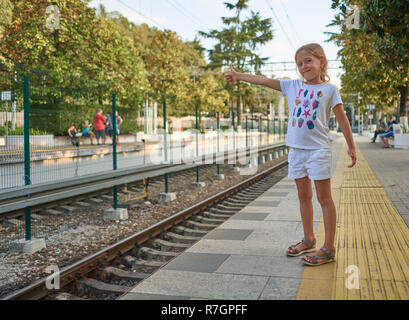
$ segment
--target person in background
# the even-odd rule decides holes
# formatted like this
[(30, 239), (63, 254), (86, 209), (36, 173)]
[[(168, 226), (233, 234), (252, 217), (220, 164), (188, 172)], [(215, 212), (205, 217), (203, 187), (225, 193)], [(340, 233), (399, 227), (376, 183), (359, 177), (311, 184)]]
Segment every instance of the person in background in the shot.
[(123, 122), (123, 121), (122, 117), (118, 114), (118, 111), (115, 112), (116, 118), (116, 141), (117, 145), (119, 143), (120, 127)]
[(111, 141), (114, 141), (112, 140), (113, 134), (113, 127), (112, 118), (112, 114), (111, 112), (107, 112), (106, 123), (105, 121), (106, 127), (106, 132), (107, 136), (111, 138)]
[(85, 137), (89, 137), (91, 142), (91, 145), (93, 145), (93, 139), (95, 139), (95, 135), (91, 130), (91, 126), (88, 121), (89, 120), (85, 120), (82, 126), (82, 136)]
[(71, 139), (71, 142), (73, 146), (79, 147), (79, 137), (81, 136), (78, 132), (78, 123), (75, 122), (67, 131)]
[(374, 136), (371, 140), (372, 140), (372, 143), (375, 143), (378, 135), (386, 132), (386, 125), (382, 119), (380, 119), (379, 122), (378, 129), (375, 131)]
[(106, 138), (105, 135), (105, 129), (106, 117), (102, 114), (103, 112), (103, 110), (99, 108), (94, 116), (93, 121), (94, 119), (94, 127), (96, 132), (95, 132), (97, 143), (99, 146), (101, 143), (99, 142), (101, 138), (102, 139), (102, 144), (106, 144), (105, 143)]
[(386, 133), (385, 133), (380, 136), (383, 142), (383, 148), (390, 148), (390, 146), (388, 140), (389, 137), (394, 137), (393, 126), (393, 124), (397, 124), (396, 120), (394, 120), (394, 116), (393, 115), (389, 115), (389, 120), (386, 127)]

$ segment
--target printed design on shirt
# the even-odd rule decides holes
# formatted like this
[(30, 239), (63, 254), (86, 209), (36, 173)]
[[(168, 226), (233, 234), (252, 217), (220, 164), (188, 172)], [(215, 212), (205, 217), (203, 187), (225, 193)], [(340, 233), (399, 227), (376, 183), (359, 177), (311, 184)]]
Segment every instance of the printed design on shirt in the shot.
[[(308, 129), (313, 130), (315, 127), (314, 121), (316, 120), (317, 116), (317, 110), (320, 106), (319, 99), (323, 97), (322, 91), (315, 92), (314, 90), (310, 91), (306, 89), (300, 89), (297, 96), (295, 100), (296, 106), (293, 111), (293, 119), (292, 126), (295, 127), (297, 122), (296, 117), (298, 120), (298, 127), (301, 129), (305, 121)], [(297, 110), (297, 114), (295, 119), (295, 114), (296, 110)], [(297, 109), (299, 105), (298, 110)]]
[(310, 116), (311, 116), (310, 111), (307, 107), (304, 111), (303, 116), (306, 118)]

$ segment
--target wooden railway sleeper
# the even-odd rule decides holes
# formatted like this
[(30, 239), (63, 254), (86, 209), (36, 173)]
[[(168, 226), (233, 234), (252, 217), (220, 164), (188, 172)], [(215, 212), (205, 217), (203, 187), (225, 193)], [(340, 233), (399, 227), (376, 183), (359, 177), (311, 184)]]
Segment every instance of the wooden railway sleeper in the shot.
[(151, 260), (149, 259), (163, 261), (168, 261), (177, 256), (179, 254), (176, 252), (171, 252), (159, 251), (151, 248), (145, 247), (140, 247), (138, 251), (137, 252), (137, 257), (147, 260)]
[(200, 223), (193, 221), (188, 220), (182, 223), (188, 227), (190, 227), (194, 229), (205, 230), (213, 230), (216, 226), (217, 225), (210, 224)]
[(187, 227), (182, 226), (179, 226), (175, 227), (174, 231), (179, 234), (185, 236), (197, 237), (201, 237), (207, 234), (207, 231), (200, 230), (196, 229), (192, 229)]
[(235, 205), (242, 207), (243, 207), (249, 204), (252, 201), (245, 201), (232, 198), (227, 200), (226, 199), (225, 203)]
[(91, 278), (87, 278), (83, 277), (85, 278), (75, 281), (75, 293), (80, 296), (89, 296), (93, 294), (109, 293), (110, 294), (114, 293), (115, 294), (120, 294), (125, 293), (129, 291), (130, 287), (117, 285), (108, 284)]
[(223, 219), (209, 218), (202, 215), (197, 215), (193, 217), (194, 220), (201, 223), (210, 224), (218, 225), (220, 224), (226, 220), (225, 218)]
[(244, 193), (243, 191), (242, 195), (250, 197), (258, 197), (266, 191), (259, 191), (257, 192), (248, 192)]
[(230, 217), (230, 215), (224, 214), (215, 214), (207, 211), (204, 211), (203, 213), (202, 211), (202, 215), (207, 218), (214, 219), (223, 219), (224, 221)]
[(239, 200), (239, 201), (248, 202), (248, 203), (256, 199), (258, 197), (252, 196), (254, 197), (248, 197), (237, 195), (233, 197), (232, 198), (232, 199)]
[(134, 271), (142, 272), (145, 273), (145, 272), (149, 273), (153, 272), (162, 266), (164, 264), (161, 262), (155, 261), (151, 261), (139, 259), (135, 257), (127, 255), (126, 255), (121, 258), (121, 263), (125, 266)]
[(223, 204), (218, 205), (217, 208), (224, 209), (241, 209), (246, 205), (242, 204), (234, 204), (227, 201), (224, 201)]
[(178, 243), (192, 244), (196, 242), (201, 239), (201, 237), (185, 236), (180, 235), (172, 232), (166, 232), (164, 233), (163, 233), (162, 237), (166, 240), (172, 241)]
[(114, 267), (108, 266), (99, 271), (100, 277), (103, 281), (109, 281), (125, 279), (128, 280), (140, 281), (147, 278), (151, 274), (149, 273), (135, 272), (123, 270)]
[(209, 209), (210, 213), (212, 213), (222, 215), (230, 216), (237, 213), (240, 210), (224, 210), (215, 208), (211, 208)]
[(154, 239), (152, 242), (152, 246), (156, 249), (163, 251), (180, 252), (190, 247), (190, 244), (174, 243), (161, 239)]

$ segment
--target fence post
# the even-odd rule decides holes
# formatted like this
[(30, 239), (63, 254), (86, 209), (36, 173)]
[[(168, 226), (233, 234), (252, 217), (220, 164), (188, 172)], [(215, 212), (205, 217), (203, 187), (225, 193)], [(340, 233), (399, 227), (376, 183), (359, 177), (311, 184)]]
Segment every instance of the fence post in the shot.
[(248, 115), (246, 115), (246, 153), (249, 147), (248, 144), (249, 146), (248, 137)]
[(237, 167), (236, 166), (236, 147), (235, 130), (235, 114), (236, 113), (232, 112), (232, 119), (233, 135), (233, 149), (234, 155), (233, 164), (233, 168)]
[[(24, 114), (24, 165), (25, 185), (27, 186), (31, 184), (30, 173), (30, 155), (29, 119), (30, 106), (29, 103), (29, 81), (27, 76), (25, 75), (23, 85), (23, 92)], [(25, 240), (31, 240), (31, 206), (26, 206), (25, 209)]]
[[(113, 135), (113, 171), (117, 170), (117, 160), (116, 139), (116, 93), (112, 94), (112, 115)], [(118, 203), (117, 194), (117, 185), (113, 186), (113, 207), (116, 211)]]
[[(166, 164), (167, 160), (167, 142), (166, 138), (167, 134), (166, 129), (167, 131), (166, 122), (166, 103), (164, 100), (163, 105), (163, 118), (164, 136), (164, 160)], [(167, 195), (168, 191), (168, 175), (169, 174), (165, 173), (165, 192)]]
[[(198, 149), (198, 133), (199, 129), (198, 116), (198, 107), (197, 104), (195, 108), (196, 126), (196, 156), (197, 158), (199, 154)], [(199, 183), (199, 167), (197, 164), (196, 169), (196, 182)]]
[(219, 146), (219, 142), (220, 126), (219, 116), (219, 112), (216, 112), (217, 122), (217, 148), (216, 157), (217, 171), (217, 175), (220, 176), (220, 166), (217, 162), (217, 158), (219, 155), (220, 150)]
[(259, 116), (259, 146), (261, 146), (262, 142), (262, 137), (261, 139), (262, 131), (262, 116)]
[(270, 121), (271, 121), (268, 117), (267, 120), (267, 143), (269, 146), (270, 142)]

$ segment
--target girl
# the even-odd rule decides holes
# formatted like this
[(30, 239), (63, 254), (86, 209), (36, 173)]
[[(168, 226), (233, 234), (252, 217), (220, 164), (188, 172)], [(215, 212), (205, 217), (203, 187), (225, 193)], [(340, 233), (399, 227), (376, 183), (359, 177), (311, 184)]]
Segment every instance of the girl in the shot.
[(318, 200), (322, 208), (324, 221), (325, 237), (323, 247), (312, 255), (305, 256), (302, 260), (306, 265), (315, 266), (334, 261), (335, 257), (335, 249), (334, 245), (336, 226), (336, 209), (332, 198), (330, 181), (331, 177), (331, 152), (328, 134), (329, 130), (328, 126), (331, 110), (333, 111), (346, 140), (348, 147), (348, 154), (352, 160), (352, 164), (347, 167), (352, 168), (356, 162), (356, 152), (351, 130), (337, 87), (329, 83), (329, 78), (327, 74), (327, 60), (322, 47), (318, 44), (313, 43), (302, 46), (296, 51), (295, 58), (296, 65), (302, 80), (277, 80), (264, 77), (236, 72), (230, 62), (230, 72), (224, 76), (231, 84), (236, 81), (243, 81), (258, 85), (263, 85), (282, 92), (287, 98), (289, 109), (289, 118), (286, 145), (290, 147), (288, 158), (289, 165), (288, 172), (288, 177), (295, 180), (297, 187), (304, 232), (304, 237), (301, 241), (287, 249), (287, 255), (293, 257), (304, 253), (316, 251), (315, 247), (316, 241), (314, 236), (313, 223), (312, 188), (310, 180), (314, 180)]

